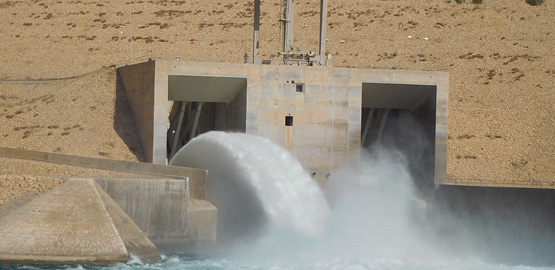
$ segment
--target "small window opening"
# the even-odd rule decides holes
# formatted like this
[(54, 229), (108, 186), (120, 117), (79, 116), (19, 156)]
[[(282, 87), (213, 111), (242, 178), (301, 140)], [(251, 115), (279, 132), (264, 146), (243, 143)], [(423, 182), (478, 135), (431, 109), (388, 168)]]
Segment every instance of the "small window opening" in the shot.
[(297, 84), (296, 87), (296, 92), (304, 92), (304, 84)]
[(293, 116), (289, 115), (290, 116), (285, 116), (285, 126), (293, 126)]

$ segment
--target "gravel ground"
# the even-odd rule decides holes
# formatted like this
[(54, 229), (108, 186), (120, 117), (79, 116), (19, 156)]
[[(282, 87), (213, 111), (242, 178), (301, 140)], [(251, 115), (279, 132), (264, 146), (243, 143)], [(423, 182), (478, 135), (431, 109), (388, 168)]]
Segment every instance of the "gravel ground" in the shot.
[[(448, 174), (450, 179), (471, 179), (479, 181), (553, 182), (555, 178), (555, 139), (555, 64), (555, 8), (548, 3), (533, 8), (523, 1), (505, 0), (484, 0), (484, 4), (457, 4), (453, 1), (437, 0), (417, 1), (329, 0), (328, 50), (333, 56), (335, 65), (343, 67), (416, 69), (415, 57), (418, 53), (418, 69), (450, 72)], [(206, 18), (206, 61), (242, 63), (244, 53), (251, 54), (253, 1), (222, 2), (213, 0), (193, 1), (106, 1), (56, 1), (38, 0), (0, 2), (0, 125), (0, 146), (127, 160), (144, 160), (125, 96), (117, 85), (114, 65), (122, 65), (122, 48), (124, 63), (131, 63), (131, 34), (134, 62), (157, 58), (203, 61), (203, 30), (202, 19)], [(0, 203), (29, 190), (41, 191), (53, 187), (73, 171), (59, 168), (49, 171), (36, 163), (11, 161), (2, 159), (0, 163)], [(306, 0), (296, 4), (296, 43), (317, 52), (319, 13), (319, 1)], [(262, 2), (261, 58), (276, 60), (280, 45), (278, 18), (280, 0)], [(421, 39), (408, 39), (410, 35)]]

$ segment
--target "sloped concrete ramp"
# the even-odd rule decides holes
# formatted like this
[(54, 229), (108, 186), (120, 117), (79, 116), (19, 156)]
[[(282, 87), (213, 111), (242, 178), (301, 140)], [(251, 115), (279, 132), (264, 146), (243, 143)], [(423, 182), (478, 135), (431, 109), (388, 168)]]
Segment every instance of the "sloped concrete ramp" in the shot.
[(11, 263), (45, 263), (49, 264), (68, 263), (99, 263), (106, 264), (129, 261), (131, 253), (146, 261), (161, 260), (159, 251), (125, 213), (102, 189), (93, 179), (71, 179), (58, 187), (6, 215), (0, 219), (0, 262)]
[(134, 222), (149, 239), (161, 250), (172, 251), (172, 246), (177, 246), (186, 242), (187, 237), (186, 230), (188, 223), (189, 185), (188, 179), (145, 179), (97, 178), (96, 181), (103, 189)]

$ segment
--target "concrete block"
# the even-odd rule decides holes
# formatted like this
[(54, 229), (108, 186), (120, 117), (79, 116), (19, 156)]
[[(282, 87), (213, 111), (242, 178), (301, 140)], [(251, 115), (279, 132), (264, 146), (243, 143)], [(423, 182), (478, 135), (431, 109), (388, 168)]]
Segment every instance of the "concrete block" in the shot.
[(205, 200), (210, 200), (209, 193), (209, 175), (207, 170), (197, 169), (193, 169), (192, 177), (189, 182), (190, 184), (189, 189), (190, 187), (190, 197), (194, 199)]
[(0, 262), (15, 263), (44, 263), (49, 264), (70, 263), (109, 263), (124, 262), (130, 259), (128, 247), (137, 255), (147, 255), (145, 259), (151, 261), (159, 260), (160, 256), (156, 248), (121, 210), (111, 202), (107, 196), (92, 179), (71, 179), (52, 190), (24, 205), (0, 219)]
[(215, 244), (217, 235), (217, 221), (218, 211), (215, 206), (208, 201), (204, 200), (191, 200), (189, 204), (189, 210), (187, 223), (187, 238), (190, 242), (189, 248), (206, 247)]
[(178, 245), (186, 242), (187, 212), (189, 200), (189, 179), (180, 180), (174, 179), (107, 179), (95, 179), (98, 183), (129, 216), (156, 246), (163, 249), (168, 246)]
[(147, 237), (133, 221), (103, 189), (97, 184), (96, 188), (105, 205), (107, 212), (111, 216), (115, 226), (128, 252), (145, 262), (151, 263), (156, 262), (161, 260), (161, 255), (158, 249)]

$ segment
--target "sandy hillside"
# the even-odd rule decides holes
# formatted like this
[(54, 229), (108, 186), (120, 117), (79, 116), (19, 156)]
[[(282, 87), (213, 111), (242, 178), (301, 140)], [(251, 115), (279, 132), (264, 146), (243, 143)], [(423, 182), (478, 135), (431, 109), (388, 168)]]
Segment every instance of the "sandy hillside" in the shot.
[[(554, 182), (555, 177), (555, 87), (555, 9), (548, 0), (543, 6), (532, 7), (518, 0), (484, 0), (484, 4), (458, 4), (443, 0), (399, 0), (395, 1), (355, 0), (341, 1), (329, 0), (328, 48), (336, 66), (349, 67), (416, 69), (450, 72), (448, 173), (451, 179)], [(122, 65), (131, 63), (131, 46), (134, 62), (157, 58), (203, 61), (203, 30), (202, 19), (206, 18), (206, 61), (241, 62), (244, 53), (252, 54), (252, 1), (163, 1), (159, 0), (87, 1), (36, 0), (32, 1), (0, 1), (0, 8), (0, 138), (1, 146), (130, 160), (142, 159), (142, 154), (124, 95), (117, 86), (114, 65)], [(296, 43), (308, 49), (317, 50), (319, 0), (297, 1), (296, 10)], [(278, 22), (279, 0), (262, 1), (261, 57), (277, 59), (280, 43)], [(5, 168), (15, 165), (0, 161), (0, 175), (13, 175)], [(13, 174), (36, 175), (32, 167)], [(418, 53), (419, 60), (416, 68), (415, 57)], [(410, 35), (421, 39), (408, 39)]]

